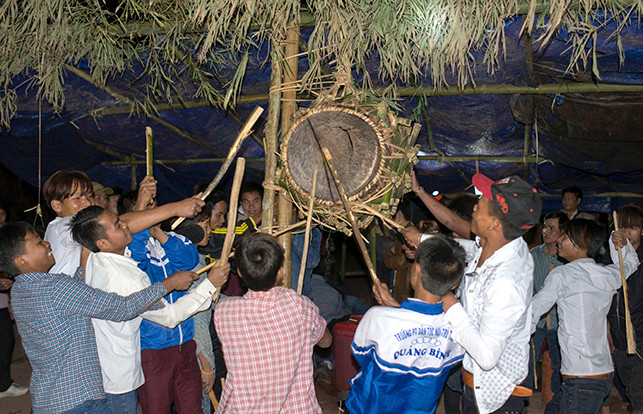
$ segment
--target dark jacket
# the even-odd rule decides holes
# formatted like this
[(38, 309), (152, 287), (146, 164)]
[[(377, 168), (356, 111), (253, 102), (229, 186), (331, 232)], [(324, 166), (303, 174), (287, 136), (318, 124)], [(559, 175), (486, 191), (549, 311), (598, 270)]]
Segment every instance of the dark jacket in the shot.
[[(628, 297), (631, 318), (638, 350), (643, 350), (643, 262), (634, 273), (627, 279)], [(608, 316), (608, 320), (610, 324), (610, 331), (614, 346), (619, 349), (625, 351), (627, 348), (625, 322), (625, 314), (623, 288), (620, 288), (614, 296), (612, 302)], [(640, 261), (643, 261), (643, 245), (642, 243), (636, 251)]]

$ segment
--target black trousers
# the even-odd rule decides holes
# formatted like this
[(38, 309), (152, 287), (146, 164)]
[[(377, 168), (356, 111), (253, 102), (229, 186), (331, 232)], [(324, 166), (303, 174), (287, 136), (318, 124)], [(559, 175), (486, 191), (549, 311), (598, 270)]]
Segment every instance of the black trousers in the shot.
[(0, 309), (0, 392), (6, 391), (10, 387), (13, 382), (10, 373), (10, 369), (14, 344), (14, 338), (12, 322), (9, 313), (8, 308)]

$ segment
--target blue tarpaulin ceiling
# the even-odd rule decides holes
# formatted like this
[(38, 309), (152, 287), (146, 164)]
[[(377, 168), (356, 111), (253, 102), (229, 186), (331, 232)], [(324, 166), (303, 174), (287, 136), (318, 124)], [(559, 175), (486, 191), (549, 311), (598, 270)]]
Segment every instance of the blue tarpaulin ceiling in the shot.
[[(145, 160), (145, 126), (152, 126), (154, 137), (154, 157), (158, 160), (179, 160), (225, 157), (241, 126), (230, 113), (218, 108), (208, 107), (158, 111), (158, 118), (175, 126), (204, 145), (199, 145), (152, 119), (141, 115), (120, 114), (91, 117), (88, 111), (121, 104), (114, 97), (68, 71), (65, 77), (65, 108), (61, 113), (54, 113), (46, 102), (42, 102), (42, 138), (39, 142), (39, 104), (27, 83), (18, 90), (18, 110), (9, 130), (0, 130), (0, 162), (26, 182), (38, 186), (38, 152), (42, 160), (42, 182), (55, 170), (73, 168), (84, 170), (93, 179), (107, 186), (131, 187), (131, 167), (103, 164), (120, 160), (87, 143), (92, 143), (140, 160)], [(611, 192), (643, 192), (643, 94), (637, 93), (588, 93), (532, 95), (535, 118), (531, 134), (529, 154), (549, 161), (529, 166), (529, 180), (544, 194), (558, 194), (564, 186), (580, 185), (587, 194)], [(643, 29), (635, 17), (621, 36), (625, 61), (619, 62), (615, 39), (610, 38), (609, 26), (597, 34), (597, 63), (600, 79), (591, 74), (591, 62), (577, 74), (564, 73), (568, 62), (566, 33), (561, 33), (543, 48), (534, 42), (533, 78), (529, 80), (525, 70), (525, 40), (519, 37), (523, 19), (519, 17), (506, 22), (506, 54), (493, 75), (488, 73), (479, 53), (474, 78), (477, 86), (507, 84), (520, 85), (589, 82), (643, 86)], [(427, 96), (427, 110), (435, 146), (448, 156), (523, 156), (525, 125), (516, 120), (521, 109), (517, 95)], [(211, 180), (222, 163), (167, 164), (155, 165), (161, 202), (191, 195), (194, 185)], [(447, 162), (421, 161), (416, 167), (424, 187), (447, 193), (460, 191), (469, 186)], [(260, 50), (250, 59), (241, 95), (267, 94), (270, 86), (270, 67), (266, 50)], [(478, 170), (494, 178), (523, 173), (524, 164), (489, 161), (454, 163), (468, 177)], [(144, 81), (132, 74), (111, 79), (107, 86), (126, 95), (133, 93)], [(244, 143), (240, 155), (247, 158), (263, 158), (263, 147), (251, 136)], [(262, 137), (268, 102), (236, 105), (236, 114), (245, 119), (257, 104), (265, 109), (258, 132)], [(401, 116), (410, 118), (418, 103), (417, 98), (400, 98)], [(259, 161), (248, 163), (247, 179), (261, 181), (264, 164)], [(418, 140), (423, 154), (436, 155), (429, 146), (425, 124)], [(145, 166), (140, 164), (136, 171), (138, 181), (144, 176)], [(378, 76), (374, 68), (371, 74), (377, 85)], [(183, 96), (191, 96), (187, 82)], [(300, 58), (302, 69), (307, 65), (306, 58)], [(222, 184), (230, 185), (230, 173)]]

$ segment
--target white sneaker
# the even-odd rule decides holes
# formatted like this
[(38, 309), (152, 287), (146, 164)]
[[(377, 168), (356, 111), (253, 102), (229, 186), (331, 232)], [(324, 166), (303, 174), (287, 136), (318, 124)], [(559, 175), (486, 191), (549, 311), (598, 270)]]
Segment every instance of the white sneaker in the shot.
[(2, 392), (0, 392), (0, 398), (7, 397), (14, 397), (21, 396), (25, 394), (29, 391), (29, 388), (27, 387), (20, 386), (15, 383), (12, 383), (8, 389)]

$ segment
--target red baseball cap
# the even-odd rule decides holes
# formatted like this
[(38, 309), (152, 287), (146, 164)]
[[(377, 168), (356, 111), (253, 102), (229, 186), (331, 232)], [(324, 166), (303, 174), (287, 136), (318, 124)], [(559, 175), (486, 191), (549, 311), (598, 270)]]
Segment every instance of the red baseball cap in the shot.
[(482, 174), (478, 173), (473, 176), (472, 181), (474, 185), (485, 197), (494, 202), (496, 206), (511, 225), (523, 230), (527, 230), (539, 223), (542, 210), (542, 200), (536, 189), (517, 176), (510, 176), (497, 181), (494, 181)]

